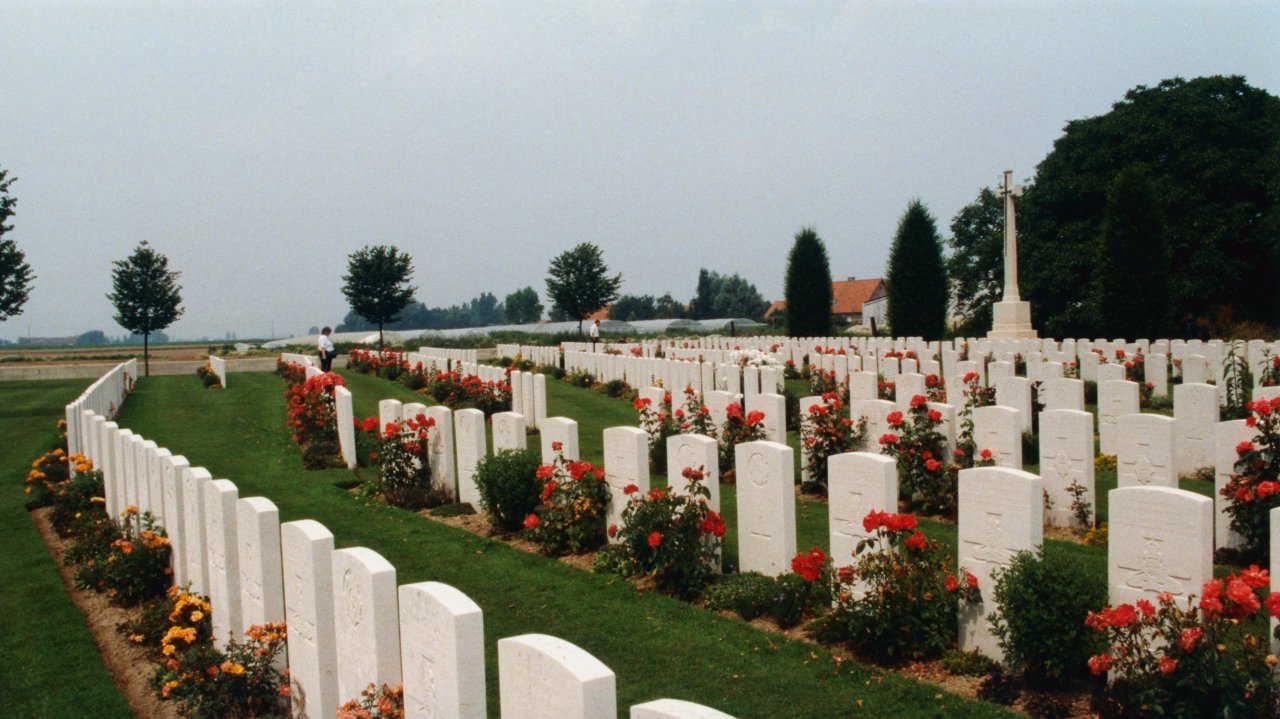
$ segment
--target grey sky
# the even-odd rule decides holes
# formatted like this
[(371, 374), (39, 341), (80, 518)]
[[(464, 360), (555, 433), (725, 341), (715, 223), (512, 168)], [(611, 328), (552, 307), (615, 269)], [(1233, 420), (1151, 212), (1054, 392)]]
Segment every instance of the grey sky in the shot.
[(419, 299), (431, 306), (461, 303), (486, 290), (499, 296), (530, 284), (541, 294), (550, 257), (584, 240), (599, 243), (611, 268), (624, 274), (623, 292), (691, 297), (699, 267), (744, 274), (770, 299), (781, 296), (786, 251), (799, 228), (812, 224), (827, 244), (833, 276), (881, 276), (897, 220), (912, 197), (921, 197), (946, 233), (952, 215), (1007, 168), (1029, 178), (1068, 120), (1102, 114), (1130, 88), (1179, 75), (1243, 74), (1252, 85), (1280, 95), (1280, 2), (740, 3), (434, 3), (314, 2), (78, 3), (6, 2), (0, 29), (0, 165), (18, 178), (14, 236), (39, 277), (24, 314), (0, 325), (0, 337), (67, 335), (94, 329), (119, 334), (109, 301), (111, 263), (146, 238), (181, 271), (186, 314), (169, 332), (179, 338), (200, 336), (289, 334), (340, 321), (348, 310), (339, 290), (347, 254), (367, 244), (392, 243), (414, 255)]

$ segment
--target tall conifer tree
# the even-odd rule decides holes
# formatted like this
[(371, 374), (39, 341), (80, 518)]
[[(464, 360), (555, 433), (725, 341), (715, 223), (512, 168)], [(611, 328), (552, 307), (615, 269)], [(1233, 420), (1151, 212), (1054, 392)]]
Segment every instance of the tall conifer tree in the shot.
[(886, 317), (894, 335), (901, 337), (919, 336), (927, 340), (941, 339), (945, 331), (948, 300), (948, 287), (941, 240), (933, 217), (919, 200), (911, 201), (901, 219), (891, 247), (886, 279), (888, 304)]
[(832, 334), (832, 284), (828, 258), (824, 244), (813, 227), (805, 227), (796, 235), (789, 256), (784, 289), (788, 335), (795, 337), (823, 337)]

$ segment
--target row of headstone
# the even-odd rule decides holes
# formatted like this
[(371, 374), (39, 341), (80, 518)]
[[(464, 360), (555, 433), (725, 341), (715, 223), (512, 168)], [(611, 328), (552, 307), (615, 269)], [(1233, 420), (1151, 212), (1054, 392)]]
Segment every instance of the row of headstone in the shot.
[(539, 373), (512, 371), (508, 376), (511, 388), (511, 411), (522, 414), (526, 419), (527, 426), (536, 429), (547, 416), (546, 383), (546, 375)]
[(137, 376), (137, 359), (132, 359), (117, 365), (95, 381), (74, 400), (65, 407), (66, 434), (69, 454), (83, 454), (92, 437), (92, 428), (84, 422), (84, 412), (88, 411), (109, 418), (114, 418), (132, 388)]
[[(355, 698), (369, 684), (403, 684), (407, 717), (486, 717), (482, 611), (458, 589), (432, 581), (396, 587), (395, 568), (376, 552), (363, 547), (335, 550), (333, 534), (312, 519), (280, 524), (277, 507), (265, 497), (240, 498), (237, 485), (175, 456), (92, 411), (81, 416), (90, 429), (91, 458), (104, 470), (108, 505), (130, 502), (142, 513), (151, 512), (172, 538), (174, 581), (210, 598), (215, 636), (220, 640), (239, 636), (253, 625), (288, 620), (287, 657), (295, 716), (333, 716), (341, 700)], [(500, 680), (503, 716), (556, 716), (588, 718), (614, 713), (612, 672), (578, 648), (554, 637), (528, 635), (499, 642)], [(633, 707), (633, 715), (682, 717), (725, 716), (694, 704), (664, 701)]]

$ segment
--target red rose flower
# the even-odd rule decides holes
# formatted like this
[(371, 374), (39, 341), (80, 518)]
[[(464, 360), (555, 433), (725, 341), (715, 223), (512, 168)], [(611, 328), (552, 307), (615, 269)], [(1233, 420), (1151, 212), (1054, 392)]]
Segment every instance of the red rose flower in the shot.
[(924, 550), (926, 546), (926, 538), (921, 532), (917, 531), (907, 539), (905, 543), (908, 548), (918, 551)]
[(524, 525), (526, 529), (532, 529), (538, 525), (540, 521), (537, 515), (531, 514), (526, 517), (524, 521)]
[(1192, 627), (1182, 630), (1179, 640), (1179, 645), (1182, 650), (1187, 653), (1194, 651), (1203, 634), (1201, 629)]
[(948, 592), (954, 592), (958, 590), (959, 586), (959, 581), (955, 576), (947, 575), (945, 582), (945, 587)]
[(1178, 661), (1166, 655), (1159, 660), (1159, 669), (1162, 674), (1167, 675), (1176, 670)]
[(655, 531), (648, 536), (648, 545), (652, 548), (657, 548), (662, 543), (662, 533)]
[(1107, 654), (1099, 654), (1092, 657), (1088, 660), (1088, 665), (1091, 671), (1094, 676), (1100, 676), (1106, 673), (1112, 666), (1113, 660), (1111, 656)]

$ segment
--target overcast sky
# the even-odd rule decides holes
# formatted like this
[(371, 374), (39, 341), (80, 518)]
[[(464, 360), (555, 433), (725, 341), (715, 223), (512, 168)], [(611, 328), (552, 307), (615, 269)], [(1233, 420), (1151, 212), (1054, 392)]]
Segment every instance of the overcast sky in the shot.
[(811, 224), (826, 242), (833, 277), (881, 277), (898, 219), (913, 196), (925, 201), (945, 237), (952, 216), (1008, 168), (1028, 179), (1069, 120), (1102, 114), (1130, 88), (1176, 76), (1242, 74), (1253, 85), (1280, 95), (1280, 2), (613, 3), (599, 2), (76, 2), (8, 0), (0, 17), (0, 166), (18, 178), (14, 237), (38, 276), (24, 314), (0, 324), (0, 338), (69, 335), (95, 329), (121, 335), (108, 300), (111, 264), (146, 239), (180, 271), (186, 315), (169, 329), (177, 338), (286, 335), (341, 321), (348, 309), (339, 289), (348, 254), (367, 244), (394, 244), (414, 257), (419, 299), (431, 307), (461, 303), (486, 290), (499, 296), (531, 284), (542, 296), (549, 259), (584, 240), (599, 244), (627, 293), (691, 297), (699, 267), (746, 276), (770, 299), (781, 297), (786, 253), (797, 230)]

